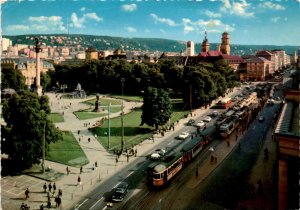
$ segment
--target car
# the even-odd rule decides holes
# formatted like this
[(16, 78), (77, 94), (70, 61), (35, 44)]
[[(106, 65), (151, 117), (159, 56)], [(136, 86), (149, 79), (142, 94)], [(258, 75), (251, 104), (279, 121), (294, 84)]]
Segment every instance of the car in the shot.
[(195, 124), (195, 120), (194, 119), (190, 119), (187, 123), (188, 126), (191, 126)]
[(218, 116), (218, 111), (213, 111), (211, 114), (212, 117), (214, 117)]
[(209, 116), (206, 116), (203, 120), (205, 122), (209, 122), (213, 119)]
[(259, 116), (258, 120), (261, 121), (265, 120), (264, 119), (264, 116), (260, 115), (262, 116)]
[(187, 132), (182, 132), (178, 137), (178, 139), (184, 140), (188, 138), (190, 134)]
[(128, 190), (129, 184), (126, 182), (120, 182), (114, 191), (114, 193), (112, 195), (111, 200), (116, 202), (120, 202), (123, 201), (124, 198)]
[(155, 152), (151, 154), (150, 158), (153, 160), (157, 160), (164, 156), (166, 152), (166, 150), (164, 149), (157, 149), (154, 151)]
[(203, 121), (199, 121), (196, 125), (197, 127), (201, 127), (200, 128), (205, 126), (205, 122)]

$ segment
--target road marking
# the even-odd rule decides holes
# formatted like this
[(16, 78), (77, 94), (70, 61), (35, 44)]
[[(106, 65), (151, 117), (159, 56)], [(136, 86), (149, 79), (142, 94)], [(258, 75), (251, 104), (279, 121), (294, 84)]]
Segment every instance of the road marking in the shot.
[(159, 199), (159, 203), (161, 203), (162, 199)]
[(125, 177), (127, 178), (133, 173), (135, 172), (133, 171), (132, 171)]
[(102, 198), (98, 200), (94, 205), (89, 208), (90, 209), (94, 208), (104, 197), (100, 197)]
[(84, 204), (88, 199), (85, 199), (78, 207), (78, 208)]
[(169, 145), (173, 143), (173, 141), (172, 141), (167, 144), (168, 145)]
[(106, 205), (102, 210), (104, 210), (108, 207)]

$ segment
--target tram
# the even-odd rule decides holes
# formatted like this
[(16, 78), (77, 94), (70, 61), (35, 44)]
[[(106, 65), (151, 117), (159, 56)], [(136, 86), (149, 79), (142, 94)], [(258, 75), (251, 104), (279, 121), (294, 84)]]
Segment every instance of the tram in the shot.
[(216, 126), (212, 125), (201, 132), (200, 136), (194, 138), (189, 140), (183, 147), (180, 152), (175, 152), (167, 155), (161, 163), (155, 163), (151, 164), (148, 168), (148, 182), (153, 186), (157, 187), (165, 185), (168, 182), (186, 166), (190, 162), (200, 153), (202, 149), (212, 141), (216, 132)]
[(222, 124), (219, 129), (220, 131), (220, 133), (221, 137), (226, 138), (236, 129), (239, 124), (239, 119), (238, 115), (235, 115), (231, 117), (228, 122)]

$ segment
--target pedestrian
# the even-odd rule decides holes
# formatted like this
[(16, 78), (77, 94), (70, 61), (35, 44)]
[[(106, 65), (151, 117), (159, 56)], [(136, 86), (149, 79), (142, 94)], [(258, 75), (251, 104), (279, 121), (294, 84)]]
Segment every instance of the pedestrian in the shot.
[(127, 162), (129, 162), (129, 155), (127, 153)]
[(135, 158), (137, 155), (137, 149), (135, 149)]
[(44, 191), (45, 193), (47, 189), (47, 184), (45, 183), (43, 187)]
[(51, 181), (48, 185), (49, 192), (51, 192), (52, 188)]
[(54, 182), (53, 187), (53, 195), (55, 193), (56, 189), (56, 184)]
[(80, 130), (78, 130), (78, 136), (80, 134)]
[(47, 208), (50, 209), (51, 207), (51, 200), (48, 200), (47, 204)]
[(62, 189), (59, 189), (58, 192), (58, 196), (61, 197), (62, 195)]
[(214, 158), (214, 162), (217, 163), (217, 155), (215, 155)]
[(97, 167), (97, 161), (95, 161), (95, 167)]
[(236, 142), (238, 138), (238, 135), (236, 135)]
[(66, 167), (67, 174), (68, 176), (70, 171), (68, 167)]
[(28, 187), (25, 191), (25, 199), (26, 201), (29, 197), (29, 192), (30, 194)]
[(88, 138), (88, 142), (90, 142), (90, 138)]
[(40, 210), (44, 210), (44, 208), (43, 204), (41, 204), (40, 209)]
[(83, 169), (81, 165), (80, 170), (80, 175), (83, 171)]
[(78, 181), (78, 185), (81, 185), (81, 179), (79, 175), (77, 181)]
[(58, 200), (58, 207), (60, 207), (61, 203), (61, 198), (59, 196), (57, 202)]
[(24, 203), (22, 202), (20, 209), (21, 210), (25, 210), (26, 207)]
[(229, 140), (226, 141), (227, 143), (228, 148), (230, 145), (230, 141)]
[(211, 155), (211, 162), (214, 162), (214, 157), (215, 156)]
[(57, 196), (55, 197), (55, 201), (56, 207), (55, 205), (56, 209), (58, 206), (58, 202), (59, 196)]

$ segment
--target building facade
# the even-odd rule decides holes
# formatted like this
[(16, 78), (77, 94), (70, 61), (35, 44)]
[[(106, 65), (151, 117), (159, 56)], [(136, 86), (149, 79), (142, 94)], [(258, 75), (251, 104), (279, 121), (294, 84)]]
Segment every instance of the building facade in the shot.
[(186, 44), (186, 55), (189, 56), (194, 56), (195, 54), (195, 46), (194, 42), (190, 41), (189, 40)]

